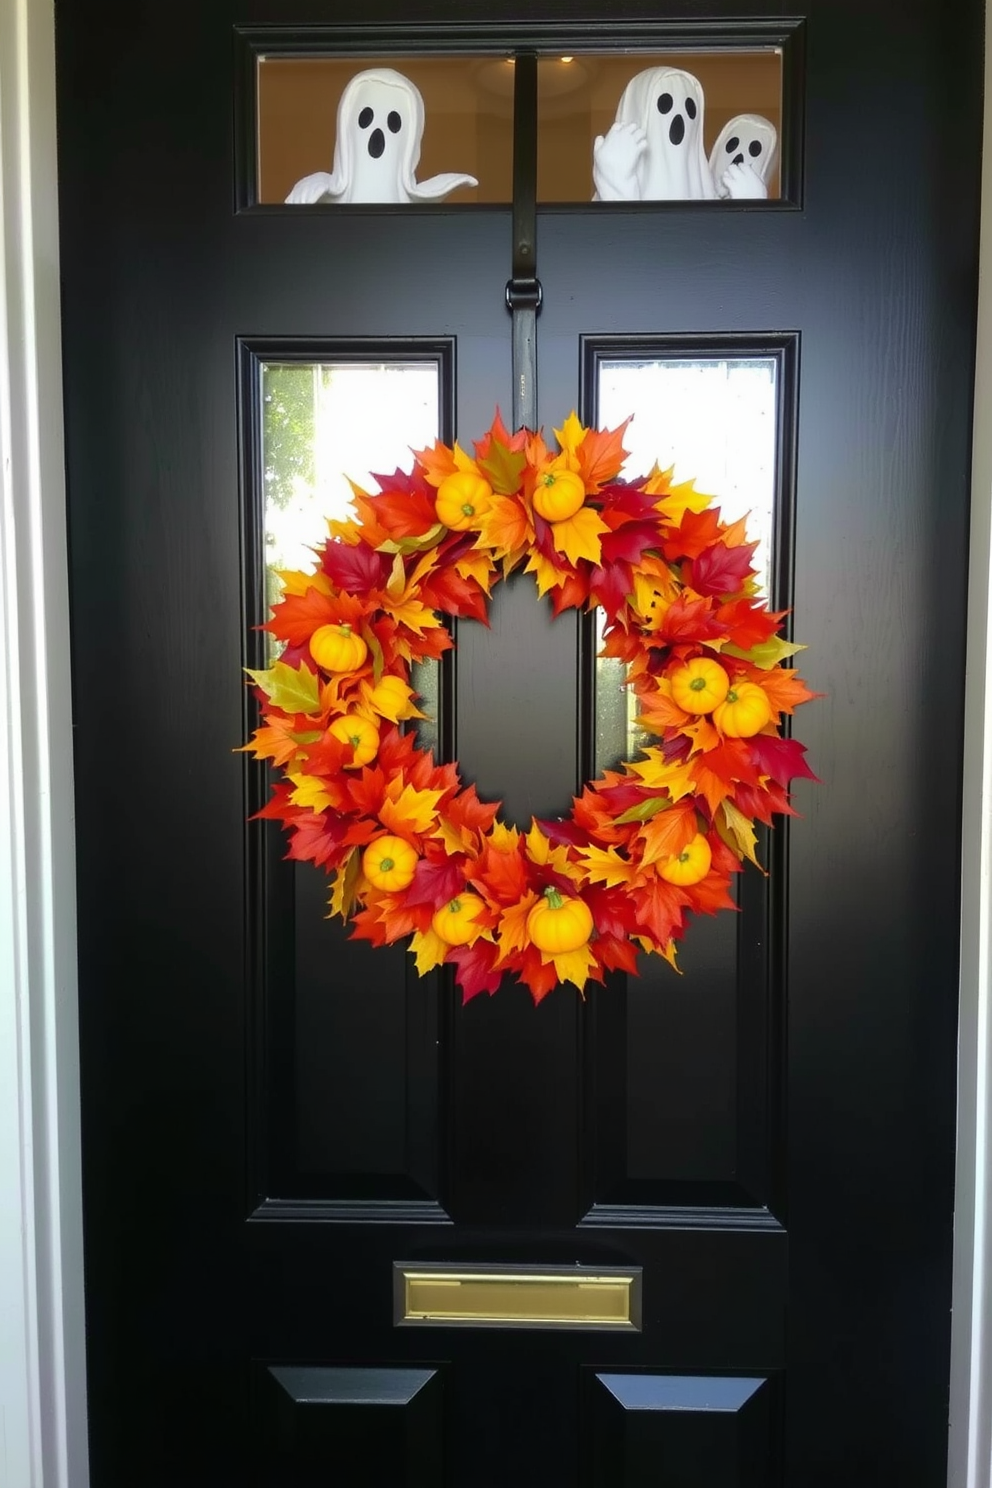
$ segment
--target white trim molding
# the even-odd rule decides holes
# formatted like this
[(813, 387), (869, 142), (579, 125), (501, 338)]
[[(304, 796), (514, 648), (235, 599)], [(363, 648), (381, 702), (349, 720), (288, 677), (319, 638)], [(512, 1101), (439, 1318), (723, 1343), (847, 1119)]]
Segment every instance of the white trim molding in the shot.
[(84, 1346), (70, 685), (60, 342), (55, 123), (54, 15), (51, 0), (0, 0), (0, 1195), (0, 1488), (86, 1488), (88, 1481)]
[(958, 1110), (948, 1488), (989, 1488), (992, 1483), (992, 1085), (992, 984), (990, 978), (992, 947), (992, 48), (987, 30), (980, 267), (973, 454), (963, 800), (961, 959), (958, 1077)]

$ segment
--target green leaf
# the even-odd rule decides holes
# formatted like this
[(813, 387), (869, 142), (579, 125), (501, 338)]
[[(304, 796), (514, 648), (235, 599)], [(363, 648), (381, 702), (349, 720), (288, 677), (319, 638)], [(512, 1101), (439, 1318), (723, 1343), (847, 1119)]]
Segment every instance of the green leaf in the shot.
[(361, 634), (368, 647), (373, 659), (373, 685), (377, 686), (382, 677), (384, 669), (384, 657), (381, 645), (370, 626), (364, 625), (361, 630)]
[(762, 669), (771, 670), (783, 660), (806, 648), (804, 645), (788, 642), (779, 637), (773, 637), (768, 640), (757, 644), (750, 651), (745, 651), (729, 643), (722, 646), (720, 654), (733, 656), (745, 660)]
[(615, 819), (615, 825), (620, 825), (647, 821), (651, 819), (662, 811), (670, 808), (673, 803), (665, 797), (658, 796), (645, 799)]
[(316, 674), (303, 664), (296, 668), (277, 660), (269, 670), (246, 670), (253, 682), (265, 693), (271, 705), (288, 715), (299, 713), (310, 714), (319, 710), (319, 682)]
[(418, 536), (413, 535), (398, 539), (388, 539), (378, 546), (377, 551), (395, 554), (409, 555), (415, 552), (424, 551), (437, 545), (448, 529), (442, 524), (438, 523), (433, 526), (425, 533)]
[(524, 451), (513, 451), (493, 437), (487, 456), (477, 461), (478, 467), (497, 494), (514, 495), (520, 488), (522, 475), (526, 464), (526, 455)]

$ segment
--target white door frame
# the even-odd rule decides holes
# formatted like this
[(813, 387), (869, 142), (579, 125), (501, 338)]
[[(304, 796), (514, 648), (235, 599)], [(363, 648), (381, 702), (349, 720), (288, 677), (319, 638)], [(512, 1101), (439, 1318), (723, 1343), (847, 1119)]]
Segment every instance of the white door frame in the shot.
[[(0, 0), (0, 1196), (0, 1488), (88, 1488), (87, 1465), (75, 947), (71, 728), (56, 182), (53, 0)], [(959, 1107), (948, 1488), (992, 1488), (992, 1180), (992, 1022), (990, 1014), (992, 951), (992, 69), (988, 42), (976, 409), (974, 460), (966, 717)]]

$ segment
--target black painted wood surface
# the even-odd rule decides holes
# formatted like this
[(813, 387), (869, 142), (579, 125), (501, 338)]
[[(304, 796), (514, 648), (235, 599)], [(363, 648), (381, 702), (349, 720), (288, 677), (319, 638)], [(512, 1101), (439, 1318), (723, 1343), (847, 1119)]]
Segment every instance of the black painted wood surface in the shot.
[[(796, 792), (802, 816), (775, 862), (786, 964), (761, 971), (755, 943), (707, 921), (692, 928), (678, 984), (665, 968), (579, 999), (562, 987), (535, 1012), (519, 987), (460, 1009), (446, 986), (420, 984), (401, 956), (348, 946), (320, 917), (321, 883), (266, 856), (264, 936), (257, 925), (257, 841), (246, 827), (241, 666), (248, 652), (244, 452), (239, 446), (237, 337), (456, 338), (456, 432), (470, 439), (510, 397), (510, 209), (245, 210), (238, 26), (284, 22), (267, 0), (130, 7), (126, 26), (108, 9), (58, 0), (59, 106), (67, 438), (72, 569), (89, 1391), (93, 1488), (311, 1482), (328, 1442), (360, 1442), (379, 1406), (327, 1400), (298, 1425), (270, 1370), (423, 1371), (431, 1384), (379, 1442), (384, 1484), (436, 1453), (447, 1488), (661, 1482), (932, 1488), (943, 1481), (947, 1410), (966, 505), (976, 268), (981, 22), (977, 1), (815, 0), (794, 37), (789, 116), (806, 125), (789, 143), (784, 206), (549, 209), (538, 218), (540, 419), (556, 423), (578, 400), (582, 334), (799, 332), (801, 346), (795, 518), (795, 628), (808, 681), (829, 696), (799, 716), (822, 785)], [(572, 620), (550, 625), (526, 582), (501, 591), (491, 634), (465, 624), (442, 731), (469, 775), (517, 816), (564, 808), (590, 757), (586, 641)], [(390, 1269), (398, 1259), (644, 1266), (644, 1332), (629, 1335), (394, 1329)], [(511, 0), (445, 0), (415, 8), (296, 0), (294, 25), (381, 23), (481, 24), (491, 45), (533, 39)], [(713, 1433), (664, 1409), (626, 1409), (602, 1378), (633, 1374), (768, 1382)], [(745, 33), (747, 6), (723, 0), (671, 9), (675, 38)], [(591, 4), (544, 2), (524, 14), (562, 46), (600, 15)], [(655, 22), (658, 8), (627, 0), (631, 23)]]

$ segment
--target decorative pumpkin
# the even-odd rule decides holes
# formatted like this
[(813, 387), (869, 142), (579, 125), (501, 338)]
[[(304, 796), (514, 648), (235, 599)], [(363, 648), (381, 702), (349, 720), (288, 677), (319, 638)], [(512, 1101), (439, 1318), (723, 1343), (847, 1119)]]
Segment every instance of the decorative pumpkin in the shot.
[(444, 478), (438, 490), (436, 501), (437, 520), (450, 530), (457, 531), (467, 530), (478, 524), (478, 519), (491, 507), (493, 492), (491, 486), (483, 477), (468, 471), (458, 471)]
[(379, 741), (379, 730), (372, 721), (356, 713), (348, 713), (335, 720), (330, 726), (330, 734), (343, 743), (351, 745), (353, 752), (350, 764), (345, 768), (356, 768), (370, 762), (377, 753)]
[(756, 735), (767, 725), (771, 717), (771, 704), (767, 694), (759, 684), (745, 681), (735, 681), (726, 694), (726, 699), (713, 712), (713, 720), (719, 730), (728, 737), (747, 738)]
[(365, 640), (354, 632), (349, 623), (324, 625), (315, 630), (310, 639), (309, 646), (311, 655), (318, 665), (327, 671), (344, 674), (352, 673), (362, 666), (366, 658), (368, 649)]
[(532, 500), (534, 508), (546, 521), (555, 522), (565, 520), (575, 515), (584, 504), (586, 495), (585, 486), (580, 476), (567, 468), (549, 469), (538, 477)]
[[(467, 1001), (517, 976), (537, 1003), (566, 981), (582, 991), (616, 971), (634, 975), (638, 953), (657, 954), (675, 965), (678, 944), (693, 918), (733, 906), (732, 879), (754, 855), (754, 824), (789, 810), (788, 785), (796, 777), (815, 780), (800, 743), (785, 736), (785, 720), (814, 695), (785, 661), (796, 649), (763, 599), (742, 523), (724, 524), (706, 496), (663, 470), (626, 480), (622, 431), (586, 429), (573, 412), (555, 432), (556, 448), (537, 430), (509, 432), (498, 417), (473, 449), (436, 442), (378, 496), (355, 489), (354, 514), (332, 520), (312, 572), (283, 575), (286, 590), (264, 628), (288, 650), (267, 669), (248, 671), (262, 714), (248, 751), (280, 774), (273, 799), (259, 815), (280, 820), (291, 835), (289, 855), (328, 872), (330, 913), (352, 923), (355, 936), (379, 947), (407, 940), (420, 976), (446, 965)], [(498, 803), (481, 800), (452, 760), (438, 763), (409, 724), (419, 717), (413, 667), (440, 660), (455, 644), (449, 619), (485, 621), (494, 585), (525, 569), (555, 613), (597, 610), (604, 623), (601, 655), (623, 663), (645, 741), (637, 756), (588, 781), (562, 814), (518, 828), (500, 820)]]
[(436, 912), (432, 920), (432, 928), (437, 936), (448, 945), (456, 946), (469, 944), (479, 932), (478, 918), (485, 910), (485, 903), (477, 894), (461, 893)]
[(728, 693), (730, 682), (726, 669), (718, 662), (708, 657), (698, 657), (692, 659), (672, 673), (670, 681), (673, 701), (685, 712), (696, 714), (710, 713), (716, 707), (722, 704)]
[(532, 943), (541, 951), (552, 955), (573, 952), (588, 943), (593, 927), (592, 913), (583, 899), (563, 895), (550, 885), (529, 912), (526, 924), (528, 935)]
[(409, 886), (413, 879), (418, 861), (418, 855), (412, 845), (403, 838), (393, 835), (385, 835), (374, 840), (364, 851), (362, 858), (362, 867), (365, 877), (374, 888), (389, 892), (399, 892)]
[(673, 885), (685, 887), (699, 883), (709, 873), (712, 862), (712, 850), (705, 836), (698, 832), (681, 852), (670, 857), (659, 866), (659, 873), (662, 878)]

